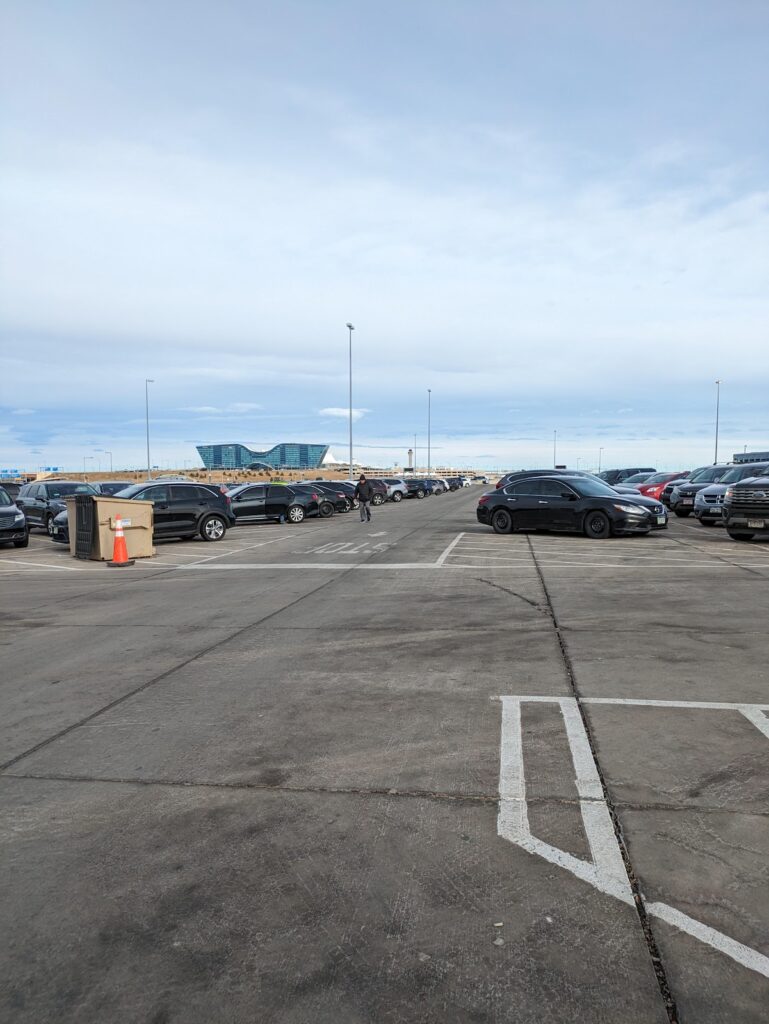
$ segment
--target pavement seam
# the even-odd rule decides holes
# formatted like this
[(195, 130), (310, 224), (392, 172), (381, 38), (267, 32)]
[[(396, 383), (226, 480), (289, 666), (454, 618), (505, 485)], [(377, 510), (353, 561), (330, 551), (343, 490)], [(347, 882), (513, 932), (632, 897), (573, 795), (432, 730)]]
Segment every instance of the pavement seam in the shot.
[(643, 900), (640, 887), (623, 834), (616, 807), (611, 797), (598, 756), (590, 724), (587, 718), (578, 687), (572, 661), (546, 581), (530, 536), (526, 533), (526, 538), (545, 598), (566, 672), (587, 739), (609, 813), (614, 833), (626, 871), (633, 898), (634, 904), (662, 999), (670, 1024), (680, 1024), (676, 1003), (658, 945)]
[[(384, 796), (396, 798), (457, 802), (494, 806), (499, 802), (499, 794), (466, 793), (385, 787), (290, 786), (246, 781), (220, 782), (205, 780), (178, 780), (129, 776), (106, 776), (59, 773), (32, 774), (4, 771), (0, 775), (0, 779), (12, 779), (18, 781), (49, 781), (117, 785), (154, 786), (181, 789), (210, 789), (339, 795)], [(697, 814), (764, 818), (769, 816), (769, 812), (755, 809), (736, 811), (717, 806), (699, 806), (695, 808)], [(527, 797), (527, 804), (534, 807), (555, 805), (579, 810), (583, 803), (577, 798), (559, 797)], [(683, 806), (677, 804), (630, 802), (620, 801), (615, 805), (623, 810), (646, 811), (681, 811)]]
[[(725, 556), (714, 552), (711, 557), (733, 568), (743, 569), (751, 575), (764, 579), (763, 574), (754, 570), (743, 563), (734, 562)], [(697, 548), (694, 542), (675, 537), (669, 538), (672, 542), (688, 548), (694, 548), (694, 550), (702, 550)], [(702, 552), (710, 556), (710, 552)]]

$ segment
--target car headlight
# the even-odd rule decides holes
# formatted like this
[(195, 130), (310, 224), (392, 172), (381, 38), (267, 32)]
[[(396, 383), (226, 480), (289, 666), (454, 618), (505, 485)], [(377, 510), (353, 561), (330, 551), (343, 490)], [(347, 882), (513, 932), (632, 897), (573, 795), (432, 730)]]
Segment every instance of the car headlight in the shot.
[(732, 498), (734, 493), (734, 488), (732, 487), (728, 487), (725, 492), (723, 496), (723, 498)]
[(24, 513), (20, 512), (16, 514), (14, 521), (15, 523), (20, 524), (25, 521), (25, 517)]
[(645, 513), (647, 510), (639, 506), (623, 504), (615, 504), (614, 508), (622, 512), (629, 514), (640, 515)]

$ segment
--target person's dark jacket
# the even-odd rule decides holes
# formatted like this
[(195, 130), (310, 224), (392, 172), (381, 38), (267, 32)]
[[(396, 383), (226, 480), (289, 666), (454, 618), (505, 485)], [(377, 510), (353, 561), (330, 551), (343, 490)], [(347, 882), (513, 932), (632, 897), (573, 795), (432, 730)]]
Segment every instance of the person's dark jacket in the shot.
[(359, 500), (366, 502), (370, 502), (373, 496), (374, 491), (372, 485), (366, 480), (362, 482), (359, 481), (355, 488), (354, 497)]

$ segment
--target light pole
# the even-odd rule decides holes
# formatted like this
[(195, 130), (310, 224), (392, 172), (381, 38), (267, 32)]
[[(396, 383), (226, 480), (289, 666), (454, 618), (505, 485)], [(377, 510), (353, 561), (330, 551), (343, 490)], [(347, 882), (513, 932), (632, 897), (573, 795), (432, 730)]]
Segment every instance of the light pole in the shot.
[(415, 432), (414, 439), (414, 471), (416, 474), (418, 465), (417, 458), (417, 435)]
[(352, 333), (355, 328), (353, 324), (349, 322), (345, 324), (348, 330), (349, 338), (349, 477), (352, 482), (353, 477), (353, 418), (352, 395)]
[(427, 475), (430, 476), (431, 470), (431, 389), (428, 388), (428, 425), (427, 448)]
[(557, 463), (557, 430), (553, 430), (553, 464), (555, 469)]
[(151, 480), (150, 442), (149, 425), (149, 413), (148, 390), (149, 383), (154, 383), (154, 380), (150, 379), (145, 379), (145, 402), (146, 424), (146, 442), (147, 464), (147, 479)]
[(718, 463), (719, 427), (720, 403), (720, 387), (721, 379), (715, 381), (717, 389), (716, 415), (715, 426), (715, 443), (714, 464)]
[(110, 459), (110, 473), (114, 472), (113, 471), (113, 455), (112, 451), (102, 450), (104, 454), (108, 455)]
[(598, 471), (600, 474), (601, 470), (602, 458), (602, 454), (604, 450), (605, 449), (601, 447), (599, 450)]
[(83, 456), (83, 468), (84, 482), (86, 478), (86, 461), (93, 461), (94, 457), (92, 456)]

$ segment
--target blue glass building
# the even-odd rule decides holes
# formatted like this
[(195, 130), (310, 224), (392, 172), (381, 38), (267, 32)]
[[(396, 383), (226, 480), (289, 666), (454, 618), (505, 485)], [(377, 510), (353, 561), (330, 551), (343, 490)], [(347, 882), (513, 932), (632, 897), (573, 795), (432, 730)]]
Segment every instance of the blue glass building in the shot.
[(287, 469), (313, 469), (321, 466), (329, 450), (329, 446), (318, 444), (284, 443), (279, 444), (266, 451), (255, 451), (240, 443), (226, 443), (195, 446), (206, 469), (243, 469), (254, 468)]

